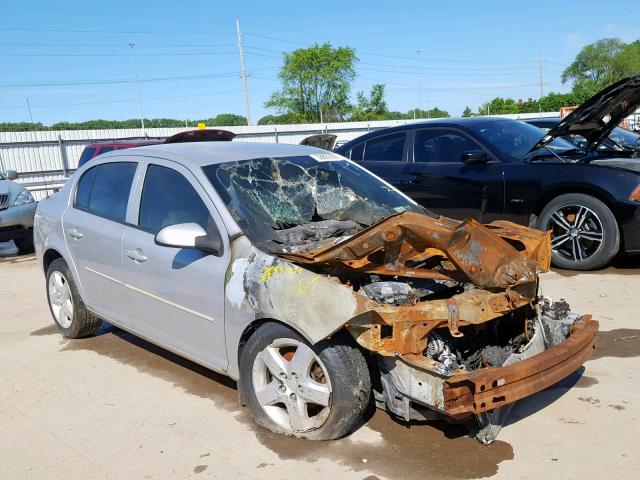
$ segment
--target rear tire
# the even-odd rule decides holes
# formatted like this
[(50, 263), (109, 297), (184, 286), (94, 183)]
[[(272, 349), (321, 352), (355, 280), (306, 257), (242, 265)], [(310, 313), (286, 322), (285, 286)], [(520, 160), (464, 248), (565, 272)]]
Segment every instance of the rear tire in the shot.
[(576, 270), (592, 270), (607, 265), (617, 253), (620, 247), (620, 234), (616, 218), (608, 207), (601, 201), (589, 195), (577, 193), (571, 193), (558, 196), (554, 199), (544, 208), (539, 217), (538, 228), (544, 231), (552, 229), (552, 261), (555, 266), (562, 268)]
[(74, 282), (73, 277), (65, 261), (60, 257), (51, 262), (46, 275), (47, 296), (51, 313), (56, 325), (63, 335), (70, 338), (82, 338), (93, 334), (101, 326), (101, 320), (87, 309)]
[(347, 335), (339, 334), (312, 346), (298, 333), (286, 326), (278, 323), (267, 323), (258, 328), (248, 340), (241, 353), (239, 361), (240, 377), (238, 384), (241, 394), (257, 424), (276, 433), (314, 440), (329, 440), (343, 437), (359, 425), (369, 402), (371, 390), (370, 374), (364, 356)]
[(33, 232), (31, 229), (26, 236), (14, 239), (14, 242), (19, 252), (23, 254), (28, 253), (32, 253), (34, 250), (34, 245)]

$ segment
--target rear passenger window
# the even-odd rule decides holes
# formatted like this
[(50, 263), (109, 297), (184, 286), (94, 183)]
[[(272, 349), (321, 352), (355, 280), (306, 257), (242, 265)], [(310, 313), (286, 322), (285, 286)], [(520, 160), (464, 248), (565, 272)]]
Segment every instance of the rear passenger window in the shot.
[(366, 141), (364, 152), (364, 161), (402, 161), (406, 134), (403, 132), (399, 133), (387, 135)]
[(126, 213), (129, 196), (137, 164), (132, 162), (118, 162), (98, 165), (85, 172), (79, 181), (76, 193), (75, 207), (115, 221), (124, 222), (126, 218)]
[(167, 226), (184, 223), (195, 223), (207, 230), (209, 218), (209, 210), (190, 182), (180, 173), (170, 168), (150, 164), (146, 173), (139, 212), (139, 226), (143, 229), (154, 234), (158, 233), (161, 229)]

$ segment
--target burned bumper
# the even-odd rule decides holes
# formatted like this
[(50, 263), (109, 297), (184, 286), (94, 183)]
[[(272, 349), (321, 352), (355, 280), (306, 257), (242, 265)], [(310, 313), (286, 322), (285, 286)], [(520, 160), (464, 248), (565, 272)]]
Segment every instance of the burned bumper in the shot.
[(484, 369), (473, 372), (454, 375), (443, 382), (444, 404), (444, 413), (453, 416), (463, 416), (469, 414), (479, 414), (511, 403), (542, 390), (565, 378), (580, 367), (594, 352), (598, 327), (598, 323), (588, 315), (584, 315), (574, 325), (572, 333), (565, 341), (531, 357), (501, 368)]
[(465, 421), (475, 416), (481, 429), (476, 436), (483, 443), (492, 443), (514, 402), (544, 389), (563, 379), (579, 368), (591, 355), (595, 347), (598, 323), (587, 314), (572, 320), (568, 337), (560, 339), (549, 327), (552, 321), (540, 322), (529, 342), (519, 351), (513, 353), (501, 367), (489, 367), (469, 372), (459, 371), (449, 374), (438, 371), (433, 360), (423, 355), (407, 354), (393, 357), (378, 356), (383, 393), (377, 397), (378, 405), (405, 420), (432, 419), (444, 416), (457, 421)]

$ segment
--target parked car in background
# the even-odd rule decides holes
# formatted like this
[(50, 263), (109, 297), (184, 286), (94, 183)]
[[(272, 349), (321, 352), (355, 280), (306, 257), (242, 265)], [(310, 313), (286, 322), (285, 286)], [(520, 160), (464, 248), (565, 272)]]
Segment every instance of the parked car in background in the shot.
[[(610, 151), (631, 150), (640, 151), (640, 134), (634, 132), (624, 128), (617, 126), (611, 132), (608, 137), (601, 142), (597, 147), (598, 150), (605, 151)], [(561, 117), (546, 117), (542, 118), (524, 119), (523, 121), (540, 128), (547, 132), (558, 125), (561, 121)], [(589, 143), (586, 138), (579, 134), (570, 134), (561, 137), (579, 148), (584, 149), (589, 149)]]
[(592, 354), (598, 325), (589, 315), (572, 314), (564, 301), (553, 305), (538, 296), (538, 272), (549, 268), (550, 246), (548, 234), (507, 222), (484, 225), (436, 217), (384, 181), (340, 155), (320, 149), (295, 145), (223, 142), (217, 143), (158, 145), (105, 154), (80, 169), (57, 194), (39, 203), (35, 225), (36, 253), (46, 277), (47, 294), (54, 322), (66, 337), (77, 338), (94, 333), (103, 319), (191, 360), (237, 379), (241, 397), (257, 424), (279, 433), (318, 440), (340, 438), (360, 425), (373, 393), (375, 404), (406, 421), (444, 417), (482, 426), (477, 438), (490, 444), (514, 401), (544, 389), (572, 373)]
[[(487, 117), (436, 120), (375, 131), (338, 147), (336, 151), (357, 162), (397, 187), (421, 204), (440, 214), (460, 219), (470, 217), (484, 222), (503, 219), (552, 231), (553, 263), (560, 267), (586, 271), (604, 266), (620, 251), (640, 254), (640, 162), (637, 151), (631, 149), (601, 150), (597, 148), (621, 121), (634, 111), (640, 102), (640, 74), (623, 80), (605, 89), (579, 107), (548, 132), (516, 120)], [(587, 141), (587, 148), (581, 149), (561, 138), (570, 134), (579, 134)]]
[(233, 132), (217, 129), (200, 129), (181, 132), (172, 136), (164, 138), (148, 138), (126, 139), (93, 142), (85, 147), (79, 160), (78, 169), (96, 156), (115, 150), (120, 150), (144, 146), (162, 144), (180, 143), (210, 141), (230, 141), (236, 136)]
[(0, 242), (4, 242), (13, 240), (16, 246), (21, 253), (33, 251), (33, 226), (34, 216), (36, 209), (36, 204), (33, 197), (29, 191), (14, 181), (18, 178), (18, 174), (14, 171), (8, 171), (4, 174), (0, 172)]

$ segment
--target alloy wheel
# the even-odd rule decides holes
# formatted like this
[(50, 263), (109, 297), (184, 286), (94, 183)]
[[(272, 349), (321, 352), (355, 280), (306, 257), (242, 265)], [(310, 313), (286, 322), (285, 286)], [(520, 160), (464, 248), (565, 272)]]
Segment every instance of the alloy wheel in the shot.
[(547, 226), (547, 230), (552, 230), (552, 239), (551, 243), (552, 251), (566, 260), (575, 261), (583, 261), (595, 255), (602, 245), (604, 238), (602, 223), (597, 214), (592, 210), (582, 205), (569, 204), (558, 208), (551, 214)]
[(62, 273), (58, 271), (55, 271), (50, 274), (48, 285), (49, 300), (54, 317), (60, 326), (66, 329), (70, 327), (73, 319), (73, 313), (74, 309), (73, 300), (69, 283)]
[(281, 428), (290, 433), (314, 430), (322, 426), (329, 414), (330, 410), (332, 389), (327, 370), (320, 359), (309, 346), (296, 340), (288, 338), (280, 338), (275, 340), (258, 354), (254, 361), (252, 375), (253, 388), (258, 402), (271, 420)]

